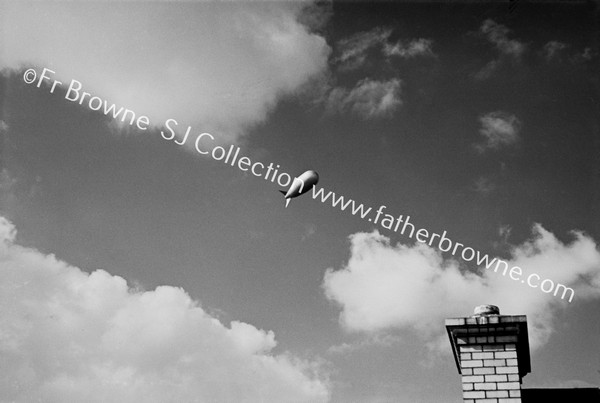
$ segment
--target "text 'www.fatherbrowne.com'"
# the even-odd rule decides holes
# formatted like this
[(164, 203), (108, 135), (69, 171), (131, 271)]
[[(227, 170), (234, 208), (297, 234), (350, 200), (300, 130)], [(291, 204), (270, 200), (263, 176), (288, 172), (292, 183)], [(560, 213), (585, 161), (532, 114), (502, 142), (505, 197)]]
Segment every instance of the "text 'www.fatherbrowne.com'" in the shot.
[(510, 267), (509, 263), (496, 257), (491, 260), (488, 254), (483, 254), (478, 250), (447, 238), (447, 232), (443, 231), (441, 235), (437, 233), (431, 233), (423, 228), (417, 229), (414, 224), (410, 222), (410, 216), (394, 216), (383, 212), (387, 207), (382, 205), (377, 209), (372, 219), (373, 208), (365, 206), (345, 197), (315, 186), (312, 190), (312, 199), (319, 200), (323, 203), (330, 203), (332, 207), (336, 207), (343, 211), (347, 211), (354, 215), (394, 232), (413, 238), (420, 243), (425, 243), (431, 246), (436, 246), (440, 251), (449, 253), (453, 256), (459, 256), (466, 262), (475, 261), (478, 266), (498, 272), (514, 281), (519, 281), (533, 288), (538, 288), (545, 293), (550, 293), (563, 299), (567, 298), (570, 303), (574, 297), (574, 290), (560, 283), (556, 283), (550, 279), (544, 279), (534, 272), (524, 277), (523, 270), (518, 266)]

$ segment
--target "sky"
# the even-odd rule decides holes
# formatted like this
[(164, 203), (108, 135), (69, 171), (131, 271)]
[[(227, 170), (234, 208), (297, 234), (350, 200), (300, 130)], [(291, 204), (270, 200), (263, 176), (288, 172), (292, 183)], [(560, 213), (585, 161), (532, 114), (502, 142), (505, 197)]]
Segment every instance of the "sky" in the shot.
[[(498, 304), (501, 314), (528, 316), (532, 372), (523, 379), (523, 387), (596, 387), (600, 386), (600, 162), (598, 11), (594, 2), (517, 3), (510, 12), (507, 3), (440, 2), (107, 2), (1, 1), (0, 60), (0, 274), (0, 401), (173, 402), (460, 402), (462, 388), (444, 325), (444, 318), (471, 316), (476, 305)], [(447, 238), (574, 290), (572, 302), (509, 278), (463, 258), (373, 221), (380, 205), (385, 215), (409, 217), (414, 225)], [(219, 146), (239, 148), (239, 155), (297, 177), (309, 168), (319, 173), (318, 188), (373, 209), (365, 218), (306, 193), (286, 205), (277, 183), (199, 152)], [(101, 102), (130, 110), (150, 123), (137, 125), (104, 113)]]

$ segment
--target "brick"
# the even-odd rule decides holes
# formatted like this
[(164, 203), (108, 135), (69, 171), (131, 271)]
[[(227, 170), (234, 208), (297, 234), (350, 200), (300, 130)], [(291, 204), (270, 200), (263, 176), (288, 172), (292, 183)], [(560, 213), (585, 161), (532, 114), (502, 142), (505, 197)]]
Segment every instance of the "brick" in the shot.
[(486, 397), (500, 398), (501, 397), (509, 397), (509, 391), (503, 390), (489, 390), (491, 391), (486, 391)]
[(469, 391), (474, 389), (473, 385), (475, 385), (472, 383), (463, 383), (462, 386), (462, 390), (465, 391)]
[(510, 366), (512, 365), (517, 366), (518, 364), (518, 360), (516, 359), (508, 359), (507, 361), (507, 365)]
[(515, 359), (517, 358), (517, 354), (516, 351), (504, 351), (500, 352), (500, 351), (494, 353), (494, 358), (499, 359)]
[(498, 399), (494, 398), (486, 398), (484, 399), (478, 399), (477, 398), (476, 403), (498, 403)]
[(473, 368), (463, 368), (461, 371), (462, 375), (472, 375), (473, 373)]
[(514, 366), (510, 366), (506, 367), (497, 367), (496, 369), (496, 373), (499, 374), (518, 374), (518, 367)]
[(484, 377), (482, 376), (463, 376), (462, 378), (462, 382), (465, 383), (469, 383), (484, 382)]
[(463, 398), (467, 399), (470, 398), (477, 399), (481, 399), (485, 398), (485, 392), (483, 391), (465, 391), (467, 392), (463, 392)]
[(513, 397), (521, 397), (521, 390), (511, 390), (509, 391), (510, 395), (508, 396)]
[(468, 342), (469, 344), (473, 344), (477, 343), (477, 337), (468, 337)]
[(461, 362), (461, 367), (465, 368), (476, 367), (482, 367), (483, 365), (483, 361), (481, 360), (465, 360)]
[(486, 343), (487, 341), (487, 337), (483, 336), (479, 336), (481, 337), (476, 337), (476, 342), (479, 343)]
[(508, 381), (519, 381), (520, 383), (520, 376), (517, 374), (508, 374)]
[(496, 390), (496, 384), (492, 382), (491, 383), (485, 382), (487, 383), (475, 383), (474, 385), (474, 389), (477, 390)]
[(522, 403), (522, 400), (519, 398), (500, 398), (499, 401), (499, 403)]
[(482, 350), (482, 346), (474, 345), (472, 346), (460, 346), (460, 351), (461, 353), (466, 352), (477, 352)]
[(506, 360), (502, 359), (498, 359), (494, 360), (484, 360), (484, 366), (489, 367), (495, 366), (494, 367), (506, 366)]
[(460, 353), (460, 359), (463, 360), (470, 360), (472, 358), (471, 353)]
[(512, 350), (516, 350), (516, 345), (514, 344), (506, 344), (504, 347), (505, 350), (508, 351)]
[(506, 382), (508, 381), (506, 373), (502, 375), (485, 375), (485, 382)]
[(509, 390), (520, 389), (520, 383), (518, 382), (501, 382), (497, 383), (497, 389), (500, 390)]
[(483, 367), (481, 368), (473, 368), (473, 374), (478, 375), (484, 375), (491, 374), (495, 374), (495, 368), (491, 367)]
[(472, 358), (475, 359), (491, 359), (495, 358), (494, 355), (494, 353), (490, 352), (482, 352), (480, 353), (472, 353)]

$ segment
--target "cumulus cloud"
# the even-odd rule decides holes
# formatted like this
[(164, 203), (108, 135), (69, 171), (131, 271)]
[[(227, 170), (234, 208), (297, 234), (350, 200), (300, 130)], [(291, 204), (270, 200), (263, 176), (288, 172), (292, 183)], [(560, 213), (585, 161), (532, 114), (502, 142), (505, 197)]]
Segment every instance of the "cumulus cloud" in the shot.
[(546, 60), (550, 60), (558, 56), (561, 51), (567, 48), (567, 44), (557, 41), (550, 41), (544, 45), (543, 50), (543, 55)]
[(514, 39), (509, 39), (508, 35), (512, 31), (505, 26), (490, 19), (486, 19), (483, 23), (479, 30), (480, 34), (485, 35), (489, 42), (494, 44), (499, 53), (499, 57), (489, 62), (479, 71), (474, 74), (475, 80), (485, 80), (492, 76), (493, 73), (508, 60), (515, 61), (519, 61), (527, 48), (526, 44)]
[(590, 47), (585, 47), (581, 52), (577, 52), (569, 58), (572, 63), (585, 63), (590, 61), (598, 56), (598, 51), (594, 50)]
[(521, 123), (515, 115), (500, 111), (496, 111), (485, 114), (479, 118), (481, 125), (479, 132), (484, 139), (482, 143), (476, 144), (475, 147), (481, 152), (491, 149), (496, 149), (517, 143), (520, 139), (519, 135), (521, 126)]
[(481, 81), (481, 80), (485, 80), (491, 77), (501, 64), (499, 60), (492, 60), (486, 64), (482, 69), (476, 72), (473, 76), (475, 79)]
[(326, 69), (329, 49), (325, 39), (298, 21), (306, 3), (296, 2), (265, 3), (261, 2), (137, 2), (34, 2), (25, 1), (3, 3), (3, 44), (0, 68), (46, 67), (55, 71), (59, 80), (68, 84), (72, 78), (80, 81), (85, 91), (150, 118), (151, 123), (161, 127), (168, 118), (177, 119), (182, 128), (192, 125), (201, 131), (211, 131), (224, 141), (235, 141), (248, 127), (263, 121), (281, 95), (291, 94), (312, 77)]
[(406, 58), (412, 58), (418, 56), (434, 56), (432, 49), (433, 40), (423, 38), (408, 40), (400, 40), (395, 43), (389, 41), (392, 30), (379, 27), (366, 32), (361, 32), (339, 41), (336, 45), (339, 55), (335, 60), (342, 70), (350, 70), (355, 69), (364, 65), (371, 49), (380, 49), (384, 56), (388, 57), (395, 56)]
[(377, 46), (383, 46), (387, 41), (392, 31), (391, 29), (384, 29), (379, 27), (370, 31), (357, 33), (347, 38), (340, 40), (337, 44), (339, 55), (335, 61), (344, 69), (348, 70), (357, 68), (363, 65), (366, 59), (369, 50)]
[[(473, 307), (483, 304), (494, 304), (499, 306), (502, 314), (528, 315), (531, 348), (537, 348), (548, 340), (559, 312), (568, 302), (504, 276), (490, 269), (482, 268), (476, 272), (464, 270), (456, 260), (443, 258), (439, 250), (418, 242), (413, 246), (391, 244), (390, 239), (375, 231), (370, 233), (357, 233), (350, 236), (350, 257), (347, 264), (339, 270), (329, 269), (325, 273), (323, 286), (326, 296), (341, 308), (340, 323), (346, 330), (372, 333), (393, 329), (416, 330), (434, 345), (444, 333), (444, 318), (467, 316), (473, 312)], [(574, 232), (571, 243), (563, 243), (537, 223), (532, 230), (532, 239), (511, 248), (510, 267), (517, 266), (523, 269), (523, 279), (530, 272), (575, 289), (577, 301), (600, 299), (600, 253), (593, 239), (579, 232)]]
[(180, 288), (165, 286), (143, 292), (131, 290), (124, 279), (101, 270), (89, 274), (54, 257), (15, 244), (15, 226), (0, 216), (0, 273), (2, 277), (0, 297), (0, 394), (5, 401), (84, 402), (303, 402), (325, 402), (329, 396), (328, 385), (316, 362), (300, 359), (288, 353), (276, 354), (271, 353), (276, 344), (273, 332), (261, 330), (249, 324), (235, 321), (227, 326), (209, 314)]
[(485, 176), (481, 176), (475, 180), (474, 185), (474, 190), (481, 195), (486, 196), (490, 194), (496, 190), (496, 185), (493, 180)]
[(419, 56), (434, 56), (432, 49), (432, 40), (423, 38), (419, 38), (408, 42), (404, 41), (400, 41), (393, 45), (387, 43), (384, 48), (384, 53), (389, 56), (398, 56), (408, 58)]
[(358, 82), (355, 87), (350, 90), (344, 88), (338, 87), (333, 88), (327, 96), (326, 103), (326, 110), (330, 113), (342, 113), (350, 111), (355, 113), (364, 119), (387, 117), (391, 116), (396, 109), (403, 104), (400, 98), (401, 80), (397, 79), (391, 79), (387, 81), (379, 81), (366, 78)]
[(373, 347), (389, 347), (400, 342), (401, 338), (395, 335), (379, 333), (375, 333), (367, 338), (362, 338), (353, 342), (348, 343), (346, 342), (329, 347), (327, 351), (329, 354), (338, 355), (345, 355)]
[(507, 38), (510, 31), (506, 26), (497, 23), (490, 19), (486, 19), (480, 28), (480, 32), (487, 36), (487, 39), (496, 46), (497, 50), (502, 54), (518, 58), (525, 52), (526, 48), (525, 44), (513, 39)]

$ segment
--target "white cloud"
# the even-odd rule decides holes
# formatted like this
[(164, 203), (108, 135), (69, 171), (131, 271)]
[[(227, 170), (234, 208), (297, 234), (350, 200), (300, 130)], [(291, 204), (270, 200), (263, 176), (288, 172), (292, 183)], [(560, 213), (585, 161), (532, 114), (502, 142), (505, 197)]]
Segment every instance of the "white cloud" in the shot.
[(492, 60), (486, 64), (483, 68), (474, 74), (474, 78), (477, 80), (484, 80), (490, 78), (492, 75), (498, 68), (500, 64), (499, 60)]
[[(424, 340), (437, 344), (444, 332), (444, 318), (470, 316), (475, 306), (483, 304), (499, 305), (502, 314), (514, 315), (527, 314), (531, 347), (537, 348), (548, 340), (559, 312), (568, 305), (567, 301), (528, 286), (485, 268), (475, 274), (460, 268), (456, 260), (444, 259), (439, 251), (427, 245), (418, 243), (413, 246), (391, 245), (390, 239), (375, 231), (371, 233), (357, 233), (350, 236), (351, 245), (349, 262), (339, 270), (328, 269), (324, 277), (323, 286), (326, 296), (341, 308), (340, 321), (345, 330), (364, 332), (380, 332), (392, 329), (417, 330)], [(539, 225), (534, 225), (532, 239), (512, 248), (508, 265), (522, 267), (524, 279), (531, 272), (576, 290), (575, 302), (600, 298), (600, 254), (594, 241), (581, 233), (575, 231), (573, 241), (565, 245), (552, 234)], [(446, 346), (447, 340), (440, 345)]]
[(397, 56), (405, 58), (410, 58), (418, 56), (435, 56), (432, 50), (433, 40), (422, 38), (409, 40), (401, 40), (393, 44), (389, 40), (392, 30), (378, 27), (366, 32), (361, 32), (341, 40), (337, 43), (337, 47), (339, 55), (335, 60), (342, 70), (352, 70), (364, 65), (371, 49), (380, 48), (385, 57)]
[(367, 338), (362, 338), (353, 342), (346, 342), (336, 345), (330, 346), (327, 351), (330, 354), (346, 355), (360, 350), (379, 347), (389, 347), (400, 342), (401, 338), (395, 335), (380, 333), (375, 333)]
[(598, 52), (590, 47), (585, 47), (581, 52), (577, 52), (572, 56), (570, 57), (570, 61), (573, 63), (585, 63), (590, 61), (598, 56)]
[(23, 2), (3, 2), (3, 42), (0, 66), (12, 68), (39, 66), (55, 70), (60, 81), (67, 83), (73, 78), (83, 83), (84, 90), (118, 105), (150, 117), (151, 123), (161, 126), (167, 118), (177, 119), (183, 131), (190, 124), (199, 131), (210, 131), (224, 141), (235, 141), (247, 127), (263, 121), (280, 96), (293, 93), (311, 77), (326, 70), (329, 49), (324, 38), (312, 32), (298, 21), (306, 3), (296, 2), (267, 3), (263, 2), (154, 2)]
[(474, 186), (474, 190), (478, 193), (482, 195), (486, 196), (490, 194), (496, 190), (496, 184), (489, 177), (481, 176), (475, 180)]
[(480, 31), (487, 36), (488, 40), (495, 45), (498, 50), (502, 54), (518, 58), (525, 52), (526, 48), (525, 44), (513, 39), (507, 38), (510, 31), (506, 26), (497, 23), (490, 19), (486, 19), (480, 28)]
[(311, 237), (315, 234), (317, 230), (317, 226), (315, 224), (309, 223), (304, 225), (304, 229), (300, 240), (305, 241)]
[(327, 96), (326, 103), (326, 108), (329, 113), (343, 113), (349, 111), (356, 113), (364, 119), (387, 117), (391, 116), (396, 109), (403, 104), (400, 98), (401, 80), (397, 79), (391, 79), (387, 81), (377, 81), (366, 78), (358, 82), (355, 87), (350, 90), (344, 88), (338, 87), (332, 89)]
[(550, 41), (544, 45), (543, 50), (543, 54), (546, 60), (550, 60), (558, 56), (559, 53), (563, 50), (567, 48), (567, 44), (557, 41)]
[(480, 71), (476, 72), (473, 76), (476, 80), (483, 80), (487, 79), (507, 61), (520, 61), (522, 56), (528, 47), (520, 41), (507, 38), (511, 31), (506, 26), (497, 23), (490, 19), (485, 20), (480, 28), (479, 32), (487, 37), (488, 41), (494, 44), (499, 53), (499, 58), (492, 60), (485, 65)]
[(400, 41), (393, 45), (387, 43), (384, 48), (384, 53), (389, 56), (398, 56), (408, 58), (419, 56), (434, 56), (432, 49), (432, 45), (433, 41), (429, 39), (419, 38), (420, 39), (415, 39), (409, 42)]
[(361, 32), (339, 41), (337, 45), (340, 55), (336, 58), (336, 62), (344, 69), (348, 70), (357, 68), (363, 65), (366, 59), (368, 50), (376, 46), (381, 46), (385, 44), (391, 34), (392, 30), (390, 29), (375, 28), (373, 30), (365, 32)]
[(485, 114), (479, 118), (481, 125), (479, 132), (484, 139), (483, 143), (477, 144), (476, 147), (480, 152), (490, 149), (496, 149), (517, 143), (520, 139), (519, 135), (521, 127), (521, 123), (515, 115), (500, 111), (496, 111)]
[(270, 353), (276, 344), (273, 332), (261, 330), (249, 324), (235, 321), (228, 327), (209, 314), (180, 288), (163, 286), (151, 291), (137, 291), (130, 289), (123, 278), (98, 270), (90, 274), (48, 255), (15, 244), (15, 227), (0, 216), (0, 272), (2, 279), (0, 294), (0, 394), (5, 401), (84, 402), (261, 402), (323, 402), (328, 400), (329, 387), (315, 362), (302, 360), (288, 353), (276, 354)]

